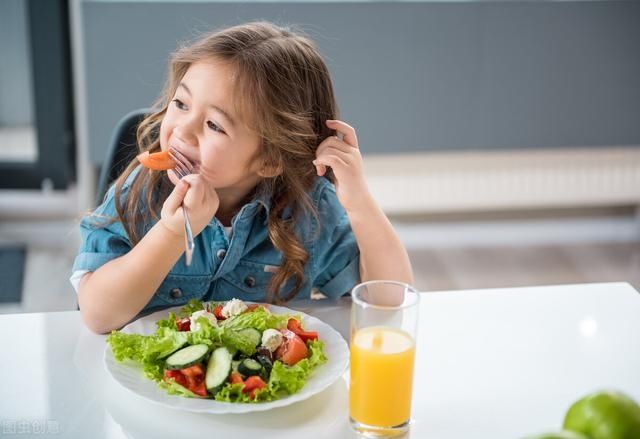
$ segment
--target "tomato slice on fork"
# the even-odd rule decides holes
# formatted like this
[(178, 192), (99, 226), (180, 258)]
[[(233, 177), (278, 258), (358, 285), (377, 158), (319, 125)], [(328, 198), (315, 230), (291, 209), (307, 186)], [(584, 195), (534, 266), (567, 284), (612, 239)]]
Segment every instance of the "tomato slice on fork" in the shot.
[(167, 170), (172, 169), (176, 166), (175, 162), (168, 151), (162, 151), (155, 153), (150, 153), (148, 150), (136, 156), (136, 159), (144, 166), (150, 169), (155, 170)]

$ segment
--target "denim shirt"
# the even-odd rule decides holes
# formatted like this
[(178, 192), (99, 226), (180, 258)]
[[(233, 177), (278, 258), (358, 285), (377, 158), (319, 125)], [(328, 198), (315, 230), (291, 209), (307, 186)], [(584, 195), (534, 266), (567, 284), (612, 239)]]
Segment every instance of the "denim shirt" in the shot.
[[(227, 238), (223, 226), (215, 217), (195, 239), (195, 248), (191, 265), (186, 267), (184, 254), (171, 270), (140, 314), (145, 314), (163, 308), (185, 304), (191, 299), (206, 300), (227, 300), (234, 298), (252, 301), (265, 301), (270, 280), (281, 263), (282, 255), (272, 244), (268, 235), (267, 220), (270, 207), (268, 197), (259, 197), (243, 206), (233, 219), (231, 239)], [(337, 198), (333, 184), (324, 177), (317, 177), (310, 194), (311, 199), (318, 212), (318, 222), (312, 215), (308, 215), (296, 225), (297, 235), (308, 254), (309, 258), (304, 268), (304, 282), (295, 299), (309, 298), (312, 288), (331, 298), (336, 298), (348, 292), (359, 280), (359, 251), (345, 211)], [(121, 223), (117, 221), (106, 226), (90, 213), (81, 220), (80, 227), (82, 242), (73, 267), (74, 272), (95, 270), (107, 262), (128, 252), (132, 247)], [(95, 214), (117, 218), (113, 185), (101, 205), (95, 210)], [(285, 283), (283, 291), (288, 292), (294, 283), (292, 278)], [(124, 183), (123, 196), (127, 194), (128, 184)]]

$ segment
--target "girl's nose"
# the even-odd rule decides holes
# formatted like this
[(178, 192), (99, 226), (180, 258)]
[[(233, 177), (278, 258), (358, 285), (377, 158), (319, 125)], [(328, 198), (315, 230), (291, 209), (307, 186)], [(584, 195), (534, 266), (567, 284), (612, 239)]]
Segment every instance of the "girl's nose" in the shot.
[(197, 138), (192, 130), (188, 129), (182, 125), (180, 126), (176, 126), (173, 130), (173, 132), (180, 141), (187, 144), (187, 145), (192, 146), (196, 144), (196, 140)]
[(197, 137), (194, 129), (192, 124), (186, 123), (178, 125), (174, 128), (174, 133), (180, 140), (182, 142), (188, 145), (192, 146), (196, 145), (197, 141)]

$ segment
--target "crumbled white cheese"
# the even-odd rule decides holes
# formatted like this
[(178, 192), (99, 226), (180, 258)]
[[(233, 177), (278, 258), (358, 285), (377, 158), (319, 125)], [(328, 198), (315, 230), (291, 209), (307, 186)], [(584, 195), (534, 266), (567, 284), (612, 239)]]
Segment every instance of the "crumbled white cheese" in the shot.
[(233, 298), (225, 304), (221, 312), (222, 315), (227, 318), (240, 314), (246, 311), (248, 307), (243, 301), (239, 299)]
[(217, 325), (217, 320), (215, 315), (205, 310), (200, 310), (192, 313), (190, 317), (190, 331), (197, 331), (200, 329), (200, 325), (197, 322), (198, 318), (203, 317), (207, 319), (211, 323), (212, 327)]
[(267, 329), (262, 333), (262, 338), (261, 345), (266, 348), (273, 352), (282, 344), (283, 340), (283, 335), (278, 330), (272, 329)]

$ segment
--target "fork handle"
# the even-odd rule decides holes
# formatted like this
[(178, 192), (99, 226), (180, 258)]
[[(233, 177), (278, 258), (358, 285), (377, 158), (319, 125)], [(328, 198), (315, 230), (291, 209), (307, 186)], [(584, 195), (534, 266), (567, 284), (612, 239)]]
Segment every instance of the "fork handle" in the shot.
[(186, 265), (188, 266), (191, 264), (193, 252), (195, 246), (192, 231), (187, 212), (186, 206), (183, 204), (182, 208), (183, 210), (185, 229), (185, 257)]

